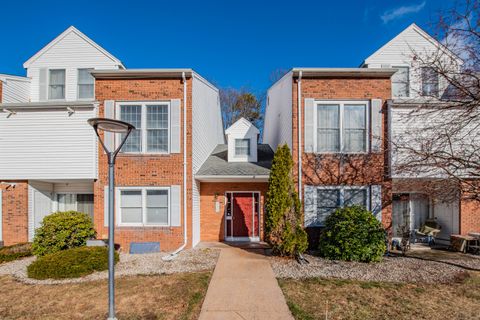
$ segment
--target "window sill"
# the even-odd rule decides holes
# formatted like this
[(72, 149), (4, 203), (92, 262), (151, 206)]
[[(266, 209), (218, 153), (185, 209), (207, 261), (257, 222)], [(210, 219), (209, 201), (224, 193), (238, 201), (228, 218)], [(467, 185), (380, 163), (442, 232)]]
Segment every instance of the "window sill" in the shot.
[(116, 225), (116, 228), (121, 229), (143, 229), (147, 228), (158, 229), (167, 229), (176, 228), (169, 225), (128, 225), (122, 224), (120, 225)]
[(172, 155), (172, 153), (119, 153), (118, 156), (121, 157), (158, 157), (164, 157)]

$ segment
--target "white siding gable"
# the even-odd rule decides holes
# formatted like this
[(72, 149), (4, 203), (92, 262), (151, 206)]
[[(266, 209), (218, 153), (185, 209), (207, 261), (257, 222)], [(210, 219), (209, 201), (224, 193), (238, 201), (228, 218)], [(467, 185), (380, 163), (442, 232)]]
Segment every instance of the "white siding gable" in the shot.
[[(259, 131), (254, 125), (244, 118), (241, 118), (228, 128), (227, 128), (225, 132), (227, 136), (228, 150), (228, 162), (257, 162), (257, 146)], [(250, 153), (248, 156), (236, 155), (235, 148), (237, 138), (238, 139), (249, 139)]]
[[(445, 50), (446, 56), (456, 60), (457, 65), (461, 65), (462, 61), (445, 48), (435, 39), (429, 35), (415, 24), (412, 24), (384, 45), (365, 60), (363, 66), (368, 68), (409, 67), (410, 97), (418, 97), (421, 87), (419, 64), (415, 62), (415, 56), (422, 56), (424, 60), (428, 60), (431, 55), (440, 50)], [(440, 83), (440, 91), (442, 89), (445, 84)]]
[(31, 80), (31, 101), (34, 102), (40, 101), (40, 69), (66, 69), (66, 77), (65, 100), (70, 101), (77, 100), (78, 96), (77, 87), (78, 69), (86, 68), (101, 69), (114, 69), (123, 68), (122, 63), (74, 27), (70, 27), (41, 50), (26, 62), (24, 66), (27, 70), (27, 75)]

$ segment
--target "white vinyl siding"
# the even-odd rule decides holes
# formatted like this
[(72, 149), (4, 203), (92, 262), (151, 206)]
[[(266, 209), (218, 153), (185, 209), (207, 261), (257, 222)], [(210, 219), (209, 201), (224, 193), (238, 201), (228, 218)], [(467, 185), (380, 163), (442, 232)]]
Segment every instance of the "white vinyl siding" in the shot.
[[(219, 93), (217, 88), (216, 88), (194, 72), (192, 82), (192, 176), (192, 247), (199, 243), (201, 237), (200, 232), (200, 182), (195, 180), (195, 175), (216, 146), (225, 142), (223, 126), (221, 115)], [(178, 217), (178, 225), (180, 225), (180, 217)], [(172, 188), (172, 203), (173, 201), (173, 186)]]
[(324, 226), (326, 218), (334, 212), (338, 208), (346, 206), (359, 205), (363, 206), (368, 210), (370, 210), (372, 206), (372, 199), (375, 197), (368, 186), (305, 186), (305, 227), (320, 227)]
[(94, 85), (95, 79), (91, 74), (90, 72), (94, 69), (78, 69), (78, 98), (81, 99), (93, 99), (94, 97)]
[(0, 74), (0, 82), (2, 86), (2, 95), (0, 98), (1, 103), (17, 103), (28, 102), (30, 98), (30, 79), (23, 77), (4, 75)]
[(49, 100), (61, 100), (65, 99), (65, 85), (66, 81), (65, 74), (65, 69), (50, 69), (49, 71), (49, 75), (48, 80), (49, 78), (48, 91), (48, 96)]
[(64, 109), (46, 110), (18, 110), (16, 114), (9, 117), (9, 113), (0, 111), (0, 178), (5, 179), (95, 179), (97, 175), (97, 169), (96, 153), (97, 139), (93, 130), (88, 124), (87, 120), (96, 116), (96, 111), (92, 104), (92, 108), (77, 108), (73, 114)]
[(365, 101), (357, 101), (327, 102), (318, 101), (314, 110), (315, 128), (315, 134), (314, 141), (316, 145), (316, 151), (319, 153), (365, 153), (368, 149), (368, 138), (367, 134), (368, 130), (368, 107), (369, 103)]
[[(170, 149), (170, 114), (169, 110), (170, 104), (166, 102), (152, 102), (146, 103), (142, 102), (126, 103), (119, 102), (117, 105), (117, 114), (119, 119), (135, 126), (135, 130), (133, 130), (122, 148), (122, 152), (129, 153), (147, 153), (162, 154), (169, 153)], [(119, 135), (117, 145), (118, 145), (123, 137)]]
[(117, 210), (118, 214), (117, 219), (119, 226), (170, 226), (170, 188), (166, 187), (119, 187), (117, 190)]

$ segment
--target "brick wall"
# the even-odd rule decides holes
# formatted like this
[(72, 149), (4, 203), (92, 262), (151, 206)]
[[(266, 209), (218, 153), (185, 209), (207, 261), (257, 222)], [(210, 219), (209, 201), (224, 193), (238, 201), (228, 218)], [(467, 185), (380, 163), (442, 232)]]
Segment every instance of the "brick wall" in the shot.
[[(120, 154), (117, 158), (115, 169), (116, 186), (158, 186), (183, 185), (183, 128), (181, 128), (181, 153), (166, 155), (134, 155)], [(132, 80), (117, 79), (113, 80), (96, 80), (96, 97), (100, 104), (99, 116), (103, 117), (104, 111), (103, 100), (128, 101), (147, 101), (181, 99), (181, 112), (183, 125), (183, 84), (180, 79), (148, 79)], [(115, 242), (120, 244), (123, 250), (128, 251), (130, 242), (160, 241), (162, 251), (174, 250), (183, 243), (183, 198), (181, 210), (182, 222), (182, 227), (116, 227)], [(100, 238), (108, 238), (108, 228), (104, 227), (104, 188), (107, 184), (108, 174), (107, 157), (99, 145), (99, 177), (94, 186), (95, 208), (95, 225)], [(192, 112), (191, 79), (187, 79), (187, 164), (187, 212), (188, 246), (191, 246), (191, 233), (192, 175), (191, 120)]]
[[(267, 183), (237, 183), (233, 182), (229, 183), (209, 183), (205, 182), (200, 184), (201, 220), (201, 241), (223, 241), (225, 236), (224, 232), (225, 228), (224, 222), (225, 194), (226, 191), (260, 191), (260, 237), (263, 241), (263, 212), (265, 197), (267, 190)], [(215, 203), (216, 199), (220, 204), (220, 208), (219, 212), (215, 212)]]
[(2, 192), (2, 216), (3, 238), (4, 244), (6, 246), (28, 241), (28, 181), (9, 181), (9, 183), (14, 183), (15, 186), (9, 186), (5, 184), (0, 185)]
[[(340, 157), (335, 155), (318, 156), (302, 153), (302, 183), (312, 185), (369, 185), (373, 184), (382, 185), (382, 222), (385, 228), (391, 228), (391, 182), (387, 177), (387, 155), (385, 151), (381, 153)], [(313, 98), (319, 100), (359, 100), (382, 99), (384, 103), (383, 108), (383, 145), (386, 150), (388, 136), (387, 123), (386, 100), (391, 98), (391, 84), (389, 78), (327, 78), (321, 79), (303, 78), (301, 102), (303, 108), (305, 98)], [(294, 167), (294, 176), (298, 181), (298, 127), (297, 88), (298, 82), (294, 79), (293, 84), (292, 134)], [(301, 150), (303, 150), (304, 132), (304, 113), (302, 108), (301, 130), (302, 134), (302, 141)], [(310, 230), (311, 237), (315, 238), (317, 233)]]

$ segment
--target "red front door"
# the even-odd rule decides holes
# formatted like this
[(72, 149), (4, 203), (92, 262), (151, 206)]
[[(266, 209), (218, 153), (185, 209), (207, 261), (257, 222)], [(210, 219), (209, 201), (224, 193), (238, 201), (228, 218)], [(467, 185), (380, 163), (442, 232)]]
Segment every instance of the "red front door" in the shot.
[(252, 193), (233, 193), (233, 237), (251, 237), (253, 234), (253, 227), (254, 199)]

